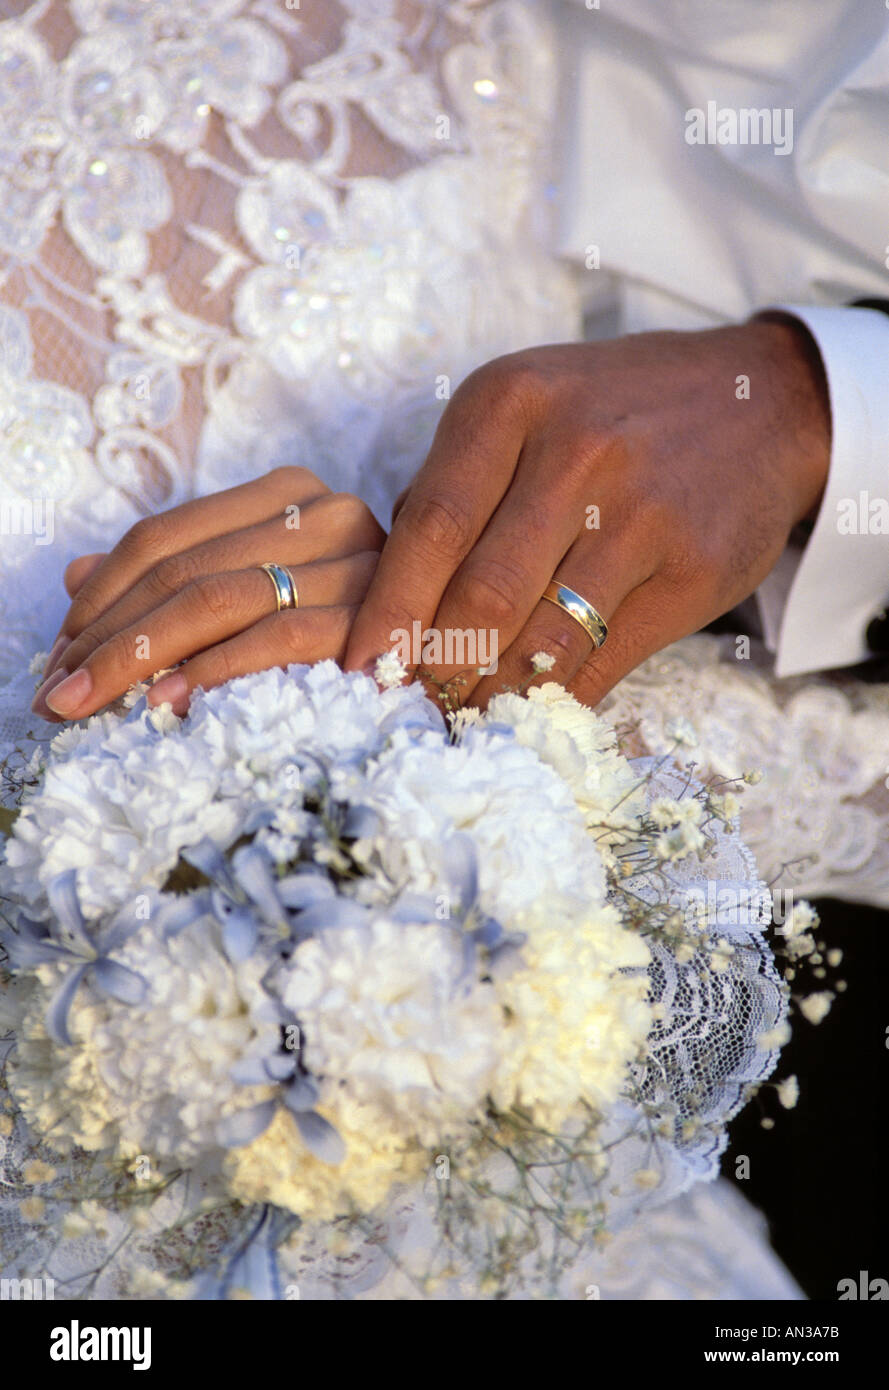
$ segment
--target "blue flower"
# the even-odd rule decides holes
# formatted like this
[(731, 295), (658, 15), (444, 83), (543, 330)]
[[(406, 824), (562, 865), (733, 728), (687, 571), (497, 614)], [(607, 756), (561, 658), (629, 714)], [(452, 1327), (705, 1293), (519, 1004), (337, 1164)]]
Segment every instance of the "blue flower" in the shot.
[(321, 1092), (317, 1080), (300, 1066), (299, 1048), (290, 1052), (276, 1051), (268, 1055), (242, 1058), (231, 1070), (232, 1077), (238, 1083), (251, 1086), (275, 1084), (278, 1088), (276, 1097), (239, 1111), (221, 1121), (217, 1128), (217, 1138), (223, 1146), (231, 1148), (244, 1147), (259, 1137), (270, 1125), (279, 1107), (283, 1105), (295, 1121), (305, 1146), (321, 1161), (333, 1165), (340, 1164), (345, 1156), (345, 1145), (336, 1128), (314, 1110)]
[(265, 1301), (282, 1299), (282, 1292), (276, 1249), (299, 1223), (299, 1218), (272, 1206), (262, 1207), (245, 1236), (240, 1236), (225, 1248), (216, 1272), (206, 1271), (198, 1280), (194, 1296), (203, 1300), (228, 1300), (235, 1291), (246, 1291), (252, 1298)]
[(48, 885), (47, 894), (53, 917), (51, 924), (36, 922), (20, 910), (14, 930), (0, 933), (14, 971), (44, 963), (67, 963), (72, 967), (66, 974), (49, 1004), (46, 1017), (47, 1031), (54, 1042), (66, 1046), (72, 1044), (68, 1023), (71, 1004), (80, 985), (87, 981), (100, 992), (125, 1004), (134, 1005), (142, 1002), (149, 988), (144, 977), (113, 959), (110, 953), (122, 944), (135, 929), (135, 924), (119, 914), (113, 925), (93, 938), (88, 932), (77, 894), (76, 870), (70, 869), (59, 875)]

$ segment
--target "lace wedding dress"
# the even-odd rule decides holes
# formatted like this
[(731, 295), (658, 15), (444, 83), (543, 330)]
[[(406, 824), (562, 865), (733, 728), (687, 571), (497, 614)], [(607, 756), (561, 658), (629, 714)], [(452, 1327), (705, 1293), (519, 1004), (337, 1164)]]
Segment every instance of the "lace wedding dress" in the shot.
[[(508, 350), (581, 336), (577, 278), (551, 255), (550, 212), (558, 192), (548, 181), (555, 74), (548, 5), (511, 0), (74, 0), (0, 3), (0, 532), (0, 755), (32, 729), (30, 660), (51, 642), (66, 609), (61, 573), (72, 556), (107, 548), (139, 516), (250, 478), (279, 463), (304, 464), (336, 489), (358, 492), (386, 524), (392, 502), (421, 462), (451, 388), (473, 367)], [(889, 904), (886, 689), (812, 679), (778, 682), (716, 639), (699, 636), (678, 644), (642, 666), (610, 699), (610, 713), (654, 753), (670, 745), (667, 723), (680, 712), (696, 725), (698, 767), (730, 775), (761, 766), (767, 777), (746, 799), (744, 833), (768, 882), (794, 861), (793, 888)], [(727, 1185), (700, 1187), (636, 1223), (583, 1268), (582, 1286), (565, 1296), (793, 1298), (799, 1293), (769, 1252), (759, 1220)]]

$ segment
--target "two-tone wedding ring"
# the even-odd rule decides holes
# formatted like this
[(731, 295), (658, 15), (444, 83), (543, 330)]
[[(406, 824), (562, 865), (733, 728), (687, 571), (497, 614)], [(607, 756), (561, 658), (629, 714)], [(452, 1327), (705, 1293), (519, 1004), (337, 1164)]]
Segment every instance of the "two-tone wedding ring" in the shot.
[(278, 613), (284, 609), (296, 609), (299, 605), (298, 590), (288, 569), (270, 562), (258, 566), (268, 574), (274, 588)]
[(569, 587), (553, 578), (541, 597), (561, 608), (579, 623), (590, 638), (596, 649), (602, 648), (607, 638), (608, 629), (605, 621), (597, 610), (579, 594)]

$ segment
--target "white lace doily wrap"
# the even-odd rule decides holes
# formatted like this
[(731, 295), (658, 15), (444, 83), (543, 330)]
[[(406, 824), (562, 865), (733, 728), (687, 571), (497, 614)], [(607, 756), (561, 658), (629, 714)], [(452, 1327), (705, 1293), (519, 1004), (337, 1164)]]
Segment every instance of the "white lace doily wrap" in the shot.
[(16, 754), (16, 750), (31, 751), (41, 742), (48, 742), (58, 731), (58, 725), (52, 725), (28, 712), (38, 679), (25, 670), (5, 682), (0, 681), (0, 760)]
[[(560, 1288), (582, 1284), (584, 1262), (598, 1256), (592, 1230), (604, 1220), (608, 1233), (619, 1233), (699, 1181), (716, 1178), (728, 1121), (742, 1106), (750, 1087), (770, 1075), (778, 1055), (757, 1041), (784, 1017), (785, 996), (765, 935), (772, 900), (737, 829), (714, 828), (715, 853), (703, 864), (694, 856), (666, 868), (671, 904), (698, 919), (698, 906), (705, 906), (700, 930), (725, 941), (724, 968), (713, 971), (711, 950), (701, 950), (681, 965), (667, 947), (654, 943), (649, 973), (653, 1000), (663, 1013), (650, 1037), (648, 1060), (632, 1077), (633, 1098), (620, 1103), (599, 1133), (611, 1160), (606, 1178), (596, 1181), (579, 1165), (570, 1200), (590, 1210), (589, 1237), (581, 1237), (567, 1267), (547, 1282), (544, 1271), (554, 1250), (540, 1249), (525, 1257), (516, 1296), (560, 1296)], [(426, 1286), (421, 1277), (442, 1237), (434, 1223), (438, 1179), (431, 1173), (424, 1186), (396, 1191), (362, 1228), (300, 1227), (272, 1256), (268, 1221), (251, 1246), (247, 1269), (242, 1254), (246, 1233), (257, 1226), (257, 1214), (218, 1212), (203, 1218), (195, 1230), (156, 1242), (162, 1231), (196, 1209), (202, 1197), (212, 1196), (194, 1174), (154, 1202), (146, 1228), (128, 1237), (125, 1218), (108, 1211), (101, 1233), (60, 1241), (58, 1226), (71, 1206), (58, 1195), (69, 1180), (87, 1191), (91, 1156), (60, 1164), (48, 1148), (40, 1154), (57, 1169), (57, 1179), (38, 1188), (46, 1203), (46, 1225), (28, 1224), (21, 1215), (23, 1168), (35, 1153), (35, 1140), (19, 1117), (11, 1135), (0, 1139), (0, 1257), (5, 1277), (53, 1277), (56, 1297), (151, 1297), (153, 1274), (176, 1275), (179, 1255), (196, 1239), (217, 1277), (191, 1281), (181, 1291), (200, 1298), (224, 1295), (234, 1263), (257, 1297), (342, 1298), (483, 1298), (473, 1268)], [(648, 798), (679, 797), (693, 790), (686, 775), (641, 758), (634, 766), (649, 774)], [(650, 902), (663, 901), (663, 881), (639, 876), (632, 881), (632, 890)], [(486, 1175), (495, 1186), (501, 1175), (494, 1164)], [(484, 1233), (480, 1231), (478, 1258), (483, 1263)]]
[(889, 780), (886, 775), (889, 744), (889, 683), (863, 681), (848, 671), (775, 679), (769, 654), (753, 641), (749, 660), (738, 660), (735, 636), (698, 633), (663, 649), (623, 678), (600, 708), (617, 726), (633, 727), (647, 752), (660, 753), (672, 747), (670, 724), (680, 709), (695, 731), (696, 742), (685, 751), (702, 773), (729, 777), (759, 767), (763, 780), (744, 793), (744, 836), (764, 877), (808, 898), (825, 896), (889, 907)]

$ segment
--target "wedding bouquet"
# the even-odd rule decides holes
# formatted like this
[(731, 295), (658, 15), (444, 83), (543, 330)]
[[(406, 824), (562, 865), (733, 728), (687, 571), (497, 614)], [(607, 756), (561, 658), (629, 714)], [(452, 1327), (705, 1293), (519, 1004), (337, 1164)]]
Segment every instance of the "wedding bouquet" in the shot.
[[(22, 792), (0, 867), (0, 1038), (7, 1037), (0, 1106), (6, 1203), (0, 1203), (0, 1263), (22, 1272), (56, 1261), (75, 1296), (272, 1296), (360, 1276), (358, 1291), (377, 1279), (384, 1258), (414, 1297), (459, 1285), (495, 1297), (521, 1287), (551, 1290), (579, 1253), (640, 1210), (714, 1171), (728, 1119), (771, 1069), (785, 1034), (786, 995), (762, 932), (770, 902), (737, 836), (732, 789), (700, 786), (673, 766), (622, 756), (612, 727), (554, 683), (494, 697), (487, 712), (444, 713), (384, 657), (374, 681), (331, 664), (266, 671), (197, 696), (184, 720), (143, 700), (64, 730), (18, 774)], [(701, 886), (736, 889), (736, 911), (714, 911)]]

